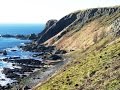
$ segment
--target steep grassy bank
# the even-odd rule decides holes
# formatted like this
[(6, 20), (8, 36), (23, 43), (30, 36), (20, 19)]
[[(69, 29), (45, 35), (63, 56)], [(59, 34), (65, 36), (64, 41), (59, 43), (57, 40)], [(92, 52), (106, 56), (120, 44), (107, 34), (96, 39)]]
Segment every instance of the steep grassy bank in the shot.
[[(84, 53), (80, 51), (76, 51), (72, 53), (69, 55), (67, 55), (74, 58), (74, 59), (67, 67), (55, 76), (52, 78), (47, 82), (42, 85), (35, 90), (77, 90), (75, 89), (82, 90), (119, 90), (120, 88), (120, 39), (117, 40), (109, 45), (105, 45), (105, 48), (101, 47), (99, 50), (95, 49), (97, 47), (103, 42), (103, 40), (97, 44), (92, 47)], [(94, 51), (93, 50), (94, 47)]]

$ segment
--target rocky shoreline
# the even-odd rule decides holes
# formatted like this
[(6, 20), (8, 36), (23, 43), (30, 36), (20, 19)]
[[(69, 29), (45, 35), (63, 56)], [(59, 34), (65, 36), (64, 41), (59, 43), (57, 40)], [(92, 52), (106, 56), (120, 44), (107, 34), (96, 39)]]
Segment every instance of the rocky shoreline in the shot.
[[(2, 73), (5, 74), (6, 77), (11, 79), (12, 81), (13, 79), (13, 83), (10, 83), (5, 86), (0, 86), (0, 90), (27, 90), (38, 84), (39, 82), (43, 82), (48, 78), (51, 76), (63, 66), (66, 61), (63, 57), (63, 55), (67, 53), (65, 50), (61, 50), (56, 48), (56, 46), (47, 46), (43, 44), (40, 43), (40, 38), (43, 34), (44, 33), (52, 26), (57, 23), (57, 20), (49, 20), (46, 24), (46, 26), (44, 30), (40, 33), (39, 34), (23, 35), (11, 35), (7, 34), (5, 35), (1, 35), (1, 37), (8, 38), (14, 38), (27, 40), (31, 40), (33, 42), (25, 43), (25, 45), (18, 46), (18, 48), (22, 49), (22, 50), (27, 52), (27, 51), (35, 53), (30, 56), (34, 58), (29, 58), (29, 57), (24, 59), (18, 56), (1, 59), (1, 61), (8, 62), (8, 63), (12, 63), (12, 66), (15, 67), (11, 69), (9, 68), (3, 68)], [(0, 50), (0, 54), (5, 55), (6, 55), (9, 53), (5, 50), (1, 51)], [(11, 52), (16, 52), (16, 50), (11, 50)]]
[[(29, 58), (27, 59), (21, 59), (21, 57), (13, 57), (5, 58), (0, 61), (2, 61), (10, 63), (12, 63), (12, 66), (16, 68), (11, 69), (9, 68), (3, 68), (3, 69), (2, 73), (5, 74), (6, 77), (12, 79), (10, 80), (14, 80), (14, 82), (12, 83), (10, 83), (5, 86), (0, 86), (0, 90), (10, 90), (15, 86), (19, 86), (21, 81), (25, 79), (23, 78), (27, 78), (31, 76), (30, 75), (40, 71), (46, 72), (46, 70), (50, 69), (50, 68), (55, 66), (63, 62), (63, 58), (62, 55), (66, 53), (67, 53), (67, 52), (63, 50), (59, 50), (54, 46), (49, 46), (39, 45), (39, 47), (34, 44), (33, 45), (33, 41), (32, 43), (26, 43), (26, 45), (18, 47), (25, 51), (36, 52), (36, 53), (31, 56), (39, 59), (36, 59), (38, 60)], [(4, 52), (0, 52), (4, 54), (3, 55), (5, 55), (4, 53), (6, 52), (6, 56), (7, 55), (7, 51), (3, 51)], [(24, 85), (24, 88), (32, 88), (33, 87), (29, 87)], [(14, 52), (17, 50), (12, 50), (12, 52)], [(35, 84), (39, 83), (37, 82), (35, 83), (33, 84)], [(20, 90), (20, 88), (18, 88), (16, 89)], [(24, 89), (26, 90), (28, 89)]]
[(38, 35), (34, 33), (33, 33), (29, 35), (18, 34), (14, 35), (8, 34), (0, 35), (0, 37), (9, 38), (14, 38), (24, 40), (28, 40), (26, 39), (30, 40), (34, 40), (39, 37), (38, 36)]

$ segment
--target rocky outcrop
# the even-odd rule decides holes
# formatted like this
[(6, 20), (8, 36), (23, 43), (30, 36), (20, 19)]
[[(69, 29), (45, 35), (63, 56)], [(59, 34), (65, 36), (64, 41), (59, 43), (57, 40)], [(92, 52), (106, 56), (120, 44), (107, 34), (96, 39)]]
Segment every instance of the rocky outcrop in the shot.
[(120, 17), (118, 18), (113, 22), (112, 23), (110, 26), (111, 32), (109, 33), (115, 36), (120, 36)]
[(38, 34), (38, 37), (41, 37), (52, 25), (57, 23), (57, 20), (53, 19), (49, 20), (48, 20), (45, 26), (45, 28), (42, 32)]
[(70, 14), (64, 17), (57, 22), (47, 29), (43, 30), (46, 32), (42, 34), (40, 38), (39, 38), (37, 42), (39, 43), (37, 44), (40, 44), (44, 42), (57, 34), (69, 25), (74, 21), (77, 19), (76, 13), (71, 13), (73, 14)]
[(7, 38), (11, 38), (24, 39), (28, 39), (28, 36), (26, 35), (22, 35), (18, 34), (16, 35), (4, 34), (6, 35), (1, 35), (1, 37)]
[(27, 37), (31, 40), (33, 40), (37, 39), (37, 35), (33, 33), (32, 35), (31, 33), (29, 37)]

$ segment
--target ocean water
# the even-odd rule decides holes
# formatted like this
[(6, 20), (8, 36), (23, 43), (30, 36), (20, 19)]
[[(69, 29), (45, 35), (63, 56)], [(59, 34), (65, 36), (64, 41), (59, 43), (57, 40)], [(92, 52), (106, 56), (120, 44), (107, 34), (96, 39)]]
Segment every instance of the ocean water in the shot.
[[(10, 79), (5, 77), (5, 76), (2, 72), (3, 68), (13, 68), (12, 64), (10, 63), (8, 63), (1, 60), (7, 57), (14, 57), (29, 58), (33, 58), (31, 57), (33, 53), (31, 52), (27, 52), (22, 50), (17, 47), (18, 46), (22, 45), (27, 42), (31, 42), (28, 40), (22, 40), (14, 38), (6, 38), (0, 37), (0, 52), (1, 50), (5, 50), (7, 51), (7, 55), (6, 56), (1, 54), (0, 55), (0, 84), (4, 86), (5, 85), (8, 83), (10, 83), (13, 81)], [(45, 25), (39, 24), (0, 24), (0, 35), (9, 34), (13, 35), (20, 34), (28, 35), (29, 34), (36, 33), (36, 34), (41, 32), (44, 28)], [(17, 50), (13, 52), (12, 51), (12, 50)], [(5, 80), (2, 80), (3, 79)]]
[[(44, 29), (45, 25), (43, 24), (0, 24), (0, 34), (4, 35), (5, 34), (12, 34), (10, 35), (20, 34), (29, 35), (27, 34), (37, 33), (35, 34), (39, 33)], [(17, 46), (18, 46), (27, 42), (31, 42), (28, 40), (22, 40), (14, 38), (6, 38), (0, 37), (0, 50), (6, 49), (8, 52), (8, 56), (11, 55), (11, 56), (13, 55), (17, 56), (21, 56), (21, 57), (26, 55), (30, 53), (27, 52), (25, 52), (23, 51), (18, 49)], [(17, 52), (13, 53), (15, 52), (10, 52), (11, 49), (17, 49)], [(0, 55), (0, 59), (4, 57), (3, 55)], [(1, 62), (0, 64), (2, 65)]]
[(14, 38), (6, 38), (0, 37), (0, 50), (8, 48), (12, 48), (13, 47), (18, 46), (23, 43), (29, 42), (29, 40), (22, 40)]
[[(26, 35), (34, 33), (37, 33), (35, 34), (39, 33), (44, 29), (45, 25), (43, 24), (0, 24), (0, 35), (11, 34), (12, 35), (21, 34)], [(27, 41), (25, 40), (21, 40), (13, 38), (1, 38), (0, 36), (0, 49), (6, 48), (13, 47), (20, 44), (21, 43), (23, 43)]]
[(13, 34), (11, 35), (20, 34), (24, 34), (25, 35), (33, 33), (39, 33), (44, 29), (45, 25), (43, 24), (0, 24), (0, 34), (3, 34), (1, 35), (6, 34)]

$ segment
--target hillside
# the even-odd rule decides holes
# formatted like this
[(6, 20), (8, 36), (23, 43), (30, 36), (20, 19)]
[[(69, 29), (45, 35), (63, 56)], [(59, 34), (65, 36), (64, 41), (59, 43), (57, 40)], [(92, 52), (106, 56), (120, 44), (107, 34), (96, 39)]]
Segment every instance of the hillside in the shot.
[[(69, 52), (63, 56), (66, 58), (66, 59), (70, 57), (71, 61), (68, 65), (65, 66), (63, 70), (61, 70), (47, 81), (36, 87), (35, 90), (119, 90), (120, 88), (120, 8), (118, 5), (117, 7), (107, 8), (97, 8), (80, 11), (75, 12), (68, 15), (66, 15), (70, 17), (68, 19), (64, 19), (67, 17), (63, 17), (59, 22), (58, 20), (56, 24), (54, 24), (45, 32), (43, 36), (41, 36), (39, 40), (46, 45), (53, 45), (60, 49), (66, 50)], [(60, 24), (61, 21), (64, 25)], [(49, 37), (46, 36), (49, 35)]]

